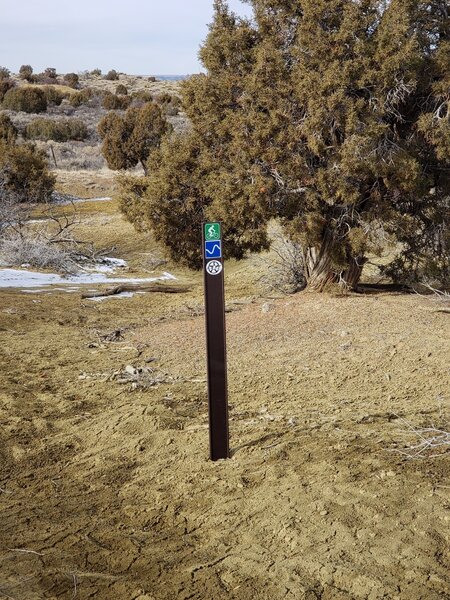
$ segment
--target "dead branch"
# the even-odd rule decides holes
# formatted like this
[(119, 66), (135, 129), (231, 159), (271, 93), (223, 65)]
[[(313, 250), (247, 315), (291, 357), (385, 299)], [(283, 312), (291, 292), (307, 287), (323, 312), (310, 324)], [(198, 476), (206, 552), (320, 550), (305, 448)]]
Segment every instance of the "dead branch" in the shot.
[(106, 290), (97, 292), (88, 292), (82, 294), (82, 299), (89, 299), (115, 295), (125, 292), (146, 292), (169, 293), (177, 294), (178, 293), (187, 293), (191, 288), (187, 286), (173, 286), (155, 283), (151, 283), (149, 284), (122, 284)]

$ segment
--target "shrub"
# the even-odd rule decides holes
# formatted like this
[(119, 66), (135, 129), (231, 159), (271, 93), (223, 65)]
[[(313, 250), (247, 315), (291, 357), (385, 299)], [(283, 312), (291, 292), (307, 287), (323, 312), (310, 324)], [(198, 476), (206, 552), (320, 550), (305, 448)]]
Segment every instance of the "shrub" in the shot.
[(175, 116), (179, 114), (179, 108), (176, 106), (171, 105), (173, 104), (168, 104), (163, 107), (164, 113), (168, 116)]
[(272, 256), (263, 259), (265, 269), (265, 273), (261, 279), (262, 284), (270, 291), (280, 292), (284, 294), (292, 294), (302, 290), (306, 287), (305, 267), (303, 257), (303, 250), (299, 244), (288, 239), (281, 233), (277, 232), (274, 236), (271, 244)]
[(166, 92), (164, 92), (156, 96), (155, 100), (158, 104), (162, 105), (171, 103), (172, 99), (172, 95)]
[(150, 92), (143, 90), (139, 90), (141, 91), (133, 92), (131, 96), (133, 98), (132, 99), (138, 103), (142, 103), (142, 104), (150, 102), (154, 101), (153, 100), (153, 96)]
[(140, 108), (131, 108), (122, 116), (112, 112), (102, 118), (98, 126), (98, 131), (103, 141), (102, 152), (110, 168), (116, 170), (128, 169), (135, 166), (140, 162), (146, 171), (146, 162), (152, 150), (158, 147), (164, 134), (172, 130), (157, 104), (149, 103)]
[(126, 110), (130, 106), (131, 102), (131, 98), (127, 96), (119, 96), (109, 93), (104, 96), (102, 103), (103, 108), (107, 110)]
[(122, 84), (119, 84), (116, 88), (116, 95), (124, 95), (124, 96), (128, 95), (128, 90), (126, 86)]
[(156, 82), (157, 80), (157, 78), (153, 76), (149, 76), (148, 79), (149, 82)]
[(43, 75), (48, 78), (51, 79), (56, 80), (57, 78), (57, 73), (55, 68), (47, 67), (44, 72)]
[(173, 116), (179, 114), (179, 108), (181, 104), (180, 98), (174, 95), (165, 92), (156, 97), (156, 102), (161, 105), (162, 109), (166, 115)]
[(51, 140), (60, 142), (64, 142), (69, 140), (82, 141), (88, 137), (88, 131), (86, 125), (80, 119), (71, 119), (53, 120), (42, 118), (37, 118), (26, 126), (25, 134), (28, 139), (35, 139), (47, 141)]
[(69, 73), (64, 76), (64, 81), (68, 86), (73, 88), (77, 88), (79, 84), (79, 76), (75, 73)]
[(55, 184), (55, 177), (50, 173), (45, 153), (29, 143), (20, 145), (8, 144), (0, 139), (0, 186), (5, 190), (7, 194), (18, 202), (45, 202), (49, 200)]
[(19, 70), (19, 74), (21, 78), (28, 81), (32, 81), (33, 72), (33, 68), (29, 65), (22, 65)]
[(101, 69), (98, 68), (91, 70), (90, 75), (93, 76), (98, 77), (102, 75), (102, 73)]
[(25, 263), (35, 268), (48, 268), (68, 273), (76, 272), (74, 261), (67, 250), (39, 237), (13, 235), (1, 240), (0, 245), (0, 254), (3, 262), (10, 266), (18, 266)]
[(56, 69), (48, 67), (43, 73), (32, 76), (32, 82), (37, 83), (49, 85), (56, 85), (58, 82), (57, 76)]
[(81, 90), (82, 91), (71, 93), (68, 100), (71, 106), (76, 107), (89, 104), (92, 99), (101, 95), (101, 92), (92, 88), (85, 88)]
[(143, 199), (148, 186), (147, 177), (139, 177), (131, 175), (120, 174), (117, 179), (120, 202), (119, 206), (122, 213), (129, 222), (136, 224), (136, 230), (142, 232), (146, 230), (146, 222), (143, 213)]
[(4, 98), (4, 97), (9, 90), (15, 87), (15, 82), (10, 79), (0, 79), (0, 102), (2, 102)]
[(9, 79), (11, 74), (9, 70), (5, 67), (1, 67), (0, 65), (0, 80), (7, 79)]
[(112, 69), (105, 75), (105, 79), (107, 80), (114, 81), (119, 80), (119, 75), (116, 70)]
[(17, 128), (14, 125), (8, 115), (4, 113), (0, 113), (0, 139), (8, 144), (14, 144), (16, 140), (18, 132)]
[(51, 104), (56, 106), (60, 106), (64, 98), (66, 98), (67, 94), (57, 89), (54, 86), (49, 85), (42, 87), (44, 93), (48, 104)]
[(47, 109), (47, 101), (46, 96), (43, 90), (39, 88), (29, 87), (22, 87), (9, 89), (3, 99), (3, 107), (10, 110), (17, 111), (22, 111), (28, 113), (36, 113), (45, 112)]

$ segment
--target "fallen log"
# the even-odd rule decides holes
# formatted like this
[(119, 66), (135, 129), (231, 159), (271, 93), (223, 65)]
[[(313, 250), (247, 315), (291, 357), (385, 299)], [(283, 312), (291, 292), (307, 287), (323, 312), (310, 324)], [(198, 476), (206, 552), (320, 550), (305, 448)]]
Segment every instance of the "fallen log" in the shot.
[(105, 290), (96, 292), (87, 292), (82, 294), (82, 299), (90, 299), (115, 295), (125, 292), (146, 292), (169, 293), (187, 293), (191, 288), (187, 286), (177, 286), (154, 283), (148, 284), (121, 284)]

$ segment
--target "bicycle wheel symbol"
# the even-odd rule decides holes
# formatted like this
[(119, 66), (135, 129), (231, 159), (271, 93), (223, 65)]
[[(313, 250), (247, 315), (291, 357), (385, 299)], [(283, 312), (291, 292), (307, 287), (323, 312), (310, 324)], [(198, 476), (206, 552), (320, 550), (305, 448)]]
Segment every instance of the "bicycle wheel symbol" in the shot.
[(212, 260), (207, 263), (206, 267), (206, 271), (211, 275), (217, 275), (221, 273), (223, 268), (222, 263), (216, 260)]

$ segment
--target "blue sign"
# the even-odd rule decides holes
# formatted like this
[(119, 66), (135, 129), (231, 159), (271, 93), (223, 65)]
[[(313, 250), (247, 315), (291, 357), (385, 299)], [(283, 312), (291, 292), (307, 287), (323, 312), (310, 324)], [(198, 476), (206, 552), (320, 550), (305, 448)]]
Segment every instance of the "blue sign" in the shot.
[(222, 256), (221, 240), (215, 241), (205, 241), (205, 255), (206, 259), (220, 259)]

